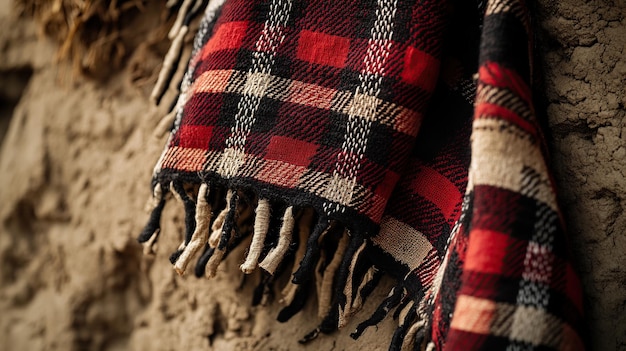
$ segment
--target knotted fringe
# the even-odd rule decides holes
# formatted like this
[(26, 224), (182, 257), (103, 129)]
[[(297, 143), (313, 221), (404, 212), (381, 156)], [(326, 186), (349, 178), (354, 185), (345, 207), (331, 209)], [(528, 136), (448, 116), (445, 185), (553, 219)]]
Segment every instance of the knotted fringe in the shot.
[[(166, 202), (164, 193), (161, 184), (157, 184), (154, 188), (153, 192), (152, 207), (151, 213), (147, 224), (139, 235), (138, 240), (144, 247), (144, 254), (148, 254), (153, 253), (153, 248), (157, 241), (160, 231), (160, 219)], [(164, 189), (167, 191), (170, 189)]]
[[(246, 274), (253, 273), (258, 265), (262, 270), (261, 277), (253, 297), (253, 304), (265, 304), (271, 296), (276, 277), (286, 270), (291, 272), (293, 279), (282, 288), (280, 302), (286, 305), (279, 313), (278, 320), (284, 323), (303, 308), (313, 287), (318, 292), (318, 314), (321, 319), (320, 326), (304, 337), (301, 342), (312, 340), (320, 333), (330, 333), (345, 326), (353, 315), (362, 308), (364, 301), (374, 290), (383, 274), (369, 259), (367, 253), (368, 242), (361, 233), (352, 232), (336, 221), (330, 221), (316, 213), (312, 208), (300, 207), (261, 197), (241, 189), (226, 188), (222, 185), (206, 183), (191, 185), (178, 180), (167, 183), (157, 183), (154, 188), (151, 216), (138, 240), (151, 249), (160, 234), (160, 219), (168, 191), (182, 203), (185, 213), (185, 233), (183, 241), (171, 258), (174, 269), (178, 274), (183, 275), (194, 257), (199, 256), (195, 271), (195, 276), (215, 277), (220, 264), (231, 251), (246, 240), (248, 249), (240, 269)], [(360, 324), (353, 337), (360, 335), (366, 327), (380, 322), (392, 308), (398, 305), (406, 294), (404, 289), (396, 286), (370, 319)], [(403, 336), (409, 332), (413, 335), (412, 323), (403, 323), (397, 337), (400, 344)]]
[[(164, 59), (163, 64), (158, 76), (157, 81), (150, 95), (150, 99), (153, 103), (158, 104), (170, 83), (175, 72), (179, 64), (184, 45), (184, 39), (189, 30), (189, 25), (192, 19), (198, 14), (200, 9), (206, 6), (207, 0), (184, 0), (179, 9), (176, 19), (169, 32), (168, 37), (172, 42)], [(173, 7), (180, 1), (170, 1), (165, 5), (168, 7)]]

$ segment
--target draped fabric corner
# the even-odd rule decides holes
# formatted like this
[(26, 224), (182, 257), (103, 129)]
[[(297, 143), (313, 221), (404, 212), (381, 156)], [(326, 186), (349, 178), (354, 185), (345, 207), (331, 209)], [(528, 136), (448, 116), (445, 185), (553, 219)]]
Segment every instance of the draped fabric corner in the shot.
[[(173, 42), (151, 99), (158, 101), (170, 80), (192, 17), (206, 7), (176, 104), (164, 123), (172, 126), (169, 138), (152, 176), (153, 210), (139, 240), (150, 254), (160, 234), (160, 216), (169, 197), (177, 198), (185, 210), (185, 238), (170, 258), (175, 270), (182, 275), (195, 258), (195, 276), (214, 277), (221, 262), (239, 245), (247, 248), (240, 267), (245, 275), (260, 270), (262, 277), (252, 299), (258, 304), (279, 288), (284, 307), (276, 318), (285, 322), (304, 307), (311, 294), (317, 294), (319, 327), (302, 337), (302, 343), (344, 327), (353, 315), (364, 320), (351, 334), (355, 339), (394, 309), (399, 326), (390, 339), (390, 350), (583, 350), (580, 284), (569, 260), (564, 229), (546, 159), (547, 153), (532, 99), (532, 29), (524, 0), (461, 1), (411, 0), (224, 0), (167, 2), (179, 11), (170, 35)], [(397, 283), (370, 318), (356, 314), (384, 274), (392, 277)], [(278, 287), (274, 280), (283, 273), (293, 277), (286, 286)]]

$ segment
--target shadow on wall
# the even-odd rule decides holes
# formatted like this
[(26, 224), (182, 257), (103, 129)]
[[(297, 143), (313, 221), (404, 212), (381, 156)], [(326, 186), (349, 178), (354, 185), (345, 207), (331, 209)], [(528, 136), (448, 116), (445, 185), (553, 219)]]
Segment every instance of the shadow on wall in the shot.
[(0, 71), (0, 95), (0, 144), (2, 143), (7, 132), (13, 113), (14, 109), (18, 103), (25, 89), (28, 84), (33, 73), (32, 67), (28, 66), (18, 68), (14, 68)]

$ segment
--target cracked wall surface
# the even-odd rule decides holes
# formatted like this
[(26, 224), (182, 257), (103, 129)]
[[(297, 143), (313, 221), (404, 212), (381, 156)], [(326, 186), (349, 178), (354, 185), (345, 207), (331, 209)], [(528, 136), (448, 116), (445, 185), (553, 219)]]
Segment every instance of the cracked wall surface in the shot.
[(557, 2), (540, 0), (541, 53), (545, 75), (547, 110), (552, 138), (552, 163), (566, 217), (572, 250), (582, 277), (591, 342), (594, 350), (626, 350), (626, 212), (626, 67), (626, 1), (575, 1), (567, 0)]

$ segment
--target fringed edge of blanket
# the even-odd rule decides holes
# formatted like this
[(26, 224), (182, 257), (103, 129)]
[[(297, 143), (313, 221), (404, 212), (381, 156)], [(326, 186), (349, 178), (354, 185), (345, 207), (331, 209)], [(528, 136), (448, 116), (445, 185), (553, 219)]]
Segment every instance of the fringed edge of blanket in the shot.
[[(411, 291), (409, 274), (404, 278), (396, 272), (387, 271), (372, 261), (369, 253), (373, 245), (367, 237), (378, 229), (370, 220), (356, 228), (349, 228), (341, 218), (328, 218), (322, 209), (308, 201), (287, 196), (280, 196), (270, 190), (247, 186), (215, 176), (188, 174), (182, 177), (160, 170), (153, 181), (149, 220), (138, 238), (147, 255), (154, 254), (161, 230), (161, 217), (166, 203), (172, 196), (184, 205), (185, 217), (185, 233), (183, 241), (170, 257), (174, 270), (180, 275), (185, 274), (194, 257), (198, 257), (194, 270), (195, 277), (215, 278), (220, 263), (238, 246), (247, 245), (246, 257), (240, 268), (243, 273), (250, 274), (260, 267), (262, 278), (252, 297), (252, 305), (265, 304), (272, 295), (277, 278), (292, 266), (290, 274), (293, 278), (281, 289), (279, 302), (285, 305), (276, 318), (283, 323), (303, 309), (312, 290), (317, 292), (319, 326), (304, 336), (298, 342), (306, 343), (316, 338), (320, 333), (329, 334), (347, 325), (351, 317), (359, 311), (385, 274), (396, 278), (396, 284), (370, 317), (359, 324), (350, 335), (354, 340), (360, 337), (366, 329), (379, 323), (395, 308), (394, 319), (398, 320), (398, 326), (392, 338), (390, 350), (399, 351), (422, 349), (428, 340), (425, 338), (430, 319), (424, 311), (429, 305), (423, 291)], [(179, 6), (176, 20), (168, 36), (172, 41), (150, 99), (158, 105), (180, 63), (184, 41), (191, 21), (202, 10), (206, 11), (200, 31), (207, 31), (225, 0), (169, 0), (167, 6), (173, 9)], [(156, 128), (155, 135), (161, 136), (175, 125), (179, 107), (175, 103)], [(201, 46), (201, 36), (195, 36), (194, 51)], [(184, 78), (180, 90), (183, 95), (186, 90)]]
[[(243, 273), (250, 274), (260, 267), (262, 279), (253, 294), (252, 305), (265, 304), (272, 295), (277, 278), (291, 267), (292, 280), (281, 289), (279, 301), (285, 305), (276, 318), (283, 323), (302, 310), (313, 289), (317, 292), (319, 326), (302, 338), (301, 343), (311, 341), (321, 333), (328, 334), (344, 327), (353, 315), (360, 310), (386, 272), (374, 262), (368, 253), (372, 244), (365, 232), (358, 229), (350, 229), (341, 221), (328, 218), (312, 207), (269, 196), (264, 192), (241, 186), (233, 186), (218, 180), (190, 182), (187, 176), (185, 181), (171, 177), (159, 177), (154, 183), (148, 222), (137, 239), (143, 245), (145, 254), (153, 254), (161, 232), (161, 218), (165, 204), (173, 197), (184, 206), (185, 233), (183, 242), (169, 257), (174, 269), (181, 276), (187, 271), (194, 257), (199, 257), (193, 270), (197, 277), (213, 278), (217, 275), (220, 264), (235, 248), (245, 244), (246, 254), (240, 268)], [(397, 307), (394, 318), (399, 319), (399, 326), (393, 336), (390, 350), (405, 350), (420, 332), (414, 322), (417, 317), (418, 296), (409, 295), (402, 278), (397, 283), (371, 316), (357, 327), (351, 335), (355, 340), (370, 326), (374, 326), (384, 319), (392, 309)]]

